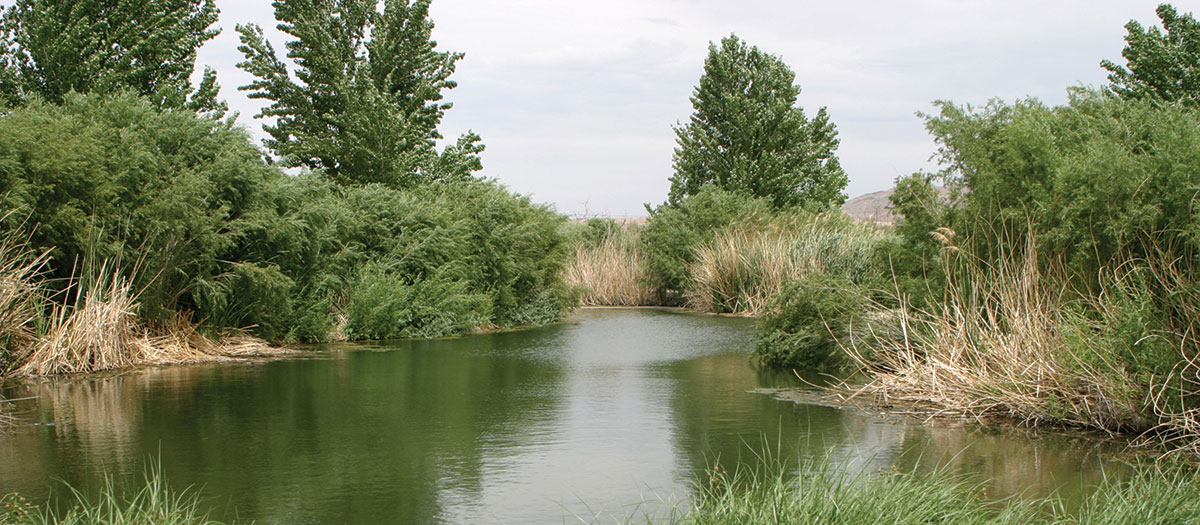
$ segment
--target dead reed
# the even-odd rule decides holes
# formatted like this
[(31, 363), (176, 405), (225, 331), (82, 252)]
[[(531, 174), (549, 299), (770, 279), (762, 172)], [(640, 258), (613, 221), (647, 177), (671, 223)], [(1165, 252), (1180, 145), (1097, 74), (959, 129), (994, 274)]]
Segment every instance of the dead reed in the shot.
[[(230, 332), (214, 340), (199, 331), (198, 324), (182, 313), (167, 322), (151, 323), (148, 327), (137, 315), (137, 295), (130, 282), (114, 264), (103, 262), (89, 276), (72, 279), (63, 295), (76, 297), (74, 302), (52, 304), (41, 333), (31, 339), (29, 350), (20, 358), (12, 376), (38, 376), (94, 372), (150, 365), (184, 364), (267, 355), (279, 355), (288, 351), (269, 346), (266, 342), (241, 332)], [(32, 297), (40, 297), (41, 283), (26, 280)], [(32, 319), (21, 327), (32, 334)]]
[(854, 279), (868, 269), (871, 246), (882, 235), (880, 230), (870, 225), (854, 224), (839, 215), (827, 214), (808, 214), (776, 220), (767, 224), (736, 223), (717, 232), (712, 242), (696, 249), (696, 261), (690, 269), (690, 284), (685, 296), (690, 306), (701, 311), (745, 314), (755, 316), (763, 314), (768, 301), (789, 281), (814, 271), (827, 271), (844, 274)]
[(646, 282), (646, 269), (644, 257), (638, 245), (636, 231), (620, 230), (606, 237), (593, 247), (581, 242), (576, 245), (574, 258), (567, 266), (563, 279), (566, 283), (582, 290), (580, 301), (584, 306), (637, 306), (657, 304), (657, 299), (653, 289)]
[(1080, 317), (1071, 314), (1071, 293), (1055, 279), (1043, 275), (1032, 235), (1021, 249), (1009, 251), (998, 265), (990, 265), (948, 244), (948, 259), (963, 263), (964, 271), (952, 272), (946, 296), (926, 310), (915, 310), (902, 303), (900, 309), (875, 308), (893, 317), (898, 327), (889, 337), (852, 337), (875, 342), (869, 352), (855, 345), (846, 349), (867, 373), (868, 381), (860, 385), (843, 385), (847, 396), (872, 395), (885, 404), (923, 405), (938, 413), (977, 418), (1000, 415), (1033, 425), (1045, 422), (1080, 426), (1114, 432), (1143, 432), (1156, 424), (1146, 398), (1150, 387), (1113, 359), (1099, 330), (1080, 329)]
[(37, 338), (36, 327), (41, 316), (43, 302), (40, 287), (40, 275), (48, 259), (48, 253), (35, 254), (22, 236), (13, 232), (0, 235), (0, 377), (13, 364), (29, 354)]

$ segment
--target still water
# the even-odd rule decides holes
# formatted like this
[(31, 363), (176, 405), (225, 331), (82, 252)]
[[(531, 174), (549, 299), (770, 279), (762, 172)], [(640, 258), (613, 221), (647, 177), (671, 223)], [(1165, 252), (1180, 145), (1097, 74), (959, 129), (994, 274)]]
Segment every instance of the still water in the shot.
[(853, 468), (930, 468), (935, 464), (991, 479), (988, 495), (1060, 493), (1068, 497), (1097, 482), (1115, 446), (1088, 438), (987, 432), (962, 426), (935, 427), (884, 419), (837, 408), (780, 401), (760, 390), (800, 386), (794, 375), (761, 369), (747, 358), (754, 321), (647, 309), (584, 309), (556, 326), (451, 339), (329, 346), (304, 357), (272, 361), (141, 370), (111, 377), (7, 385), (5, 397), (37, 397), (21, 403), (24, 419), (36, 421), (0, 438), (0, 494), (18, 491), (38, 502), (66, 482), (93, 489), (106, 472), (121, 480), (135, 480), (156, 457), (173, 487), (199, 487), (213, 518), (268, 523), (555, 523), (663, 516), (674, 503), (687, 500), (689, 484), (717, 461), (728, 470), (764, 446), (783, 448), (783, 454), (826, 454)]

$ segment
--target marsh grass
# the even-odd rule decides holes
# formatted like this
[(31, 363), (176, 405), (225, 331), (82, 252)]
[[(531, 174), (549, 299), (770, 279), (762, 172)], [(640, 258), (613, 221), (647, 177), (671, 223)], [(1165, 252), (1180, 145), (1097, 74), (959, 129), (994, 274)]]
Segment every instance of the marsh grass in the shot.
[(701, 311), (744, 314), (756, 316), (764, 313), (771, 298), (790, 281), (814, 272), (823, 272), (844, 276), (856, 282), (866, 279), (872, 271), (871, 260), (873, 244), (883, 235), (882, 230), (870, 225), (856, 224), (837, 214), (801, 214), (780, 218), (764, 224), (757, 222), (735, 223), (716, 232), (712, 242), (698, 247), (685, 296), (690, 306)]
[(1035, 238), (1030, 234), (1023, 245), (1012, 249), (1000, 244), (998, 263), (988, 263), (955, 247), (952, 232), (943, 231), (950, 271), (945, 296), (925, 309), (912, 308), (899, 298), (900, 308), (872, 305), (874, 316), (889, 316), (897, 327), (884, 336), (876, 334), (849, 339), (871, 341), (870, 349), (848, 344), (845, 349), (866, 373), (866, 383), (842, 386), (845, 397), (871, 396), (884, 405), (922, 406), (935, 413), (981, 419), (998, 415), (1030, 425), (1049, 424), (1075, 426), (1114, 432), (1141, 434), (1144, 440), (1166, 445), (1171, 449), (1200, 453), (1200, 410), (1193, 405), (1200, 394), (1200, 363), (1192, 356), (1196, 345), (1191, 336), (1161, 322), (1160, 303), (1141, 279), (1163, 277), (1163, 268), (1148, 269), (1144, 261), (1131, 261), (1103, 278), (1100, 293), (1074, 291), (1053, 270), (1055, 263), (1039, 261)]
[(48, 259), (48, 252), (36, 253), (29, 245), (26, 238), (14, 231), (0, 232), (0, 376), (26, 356), (32, 349), (37, 340), (37, 328), (42, 318), (44, 299), (40, 287), (41, 277)]
[(695, 483), (692, 508), (674, 519), (674, 523), (695, 524), (772, 523), (785, 524), (936, 523), (1027, 523), (1037, 510), (1033, 504), (1016, 502), (1000, 507), (985, 505), (978, 497), (980, 484), (939, 471), (928, 474), (905, 473), (894, 469), (875, 472), (848, 469), (827, 458), (788, 459), (767, 451), (729, 473), (715, 467)]
[(616, 226), (612, 228), (598, 241), (590, 242), (583, 240), (576, 242), (573, 257), (565, 268), (564, 283), (580, 290), (580, 304), (586, 306), (637, 306), (656, 305), (660, 303), (654, 290), (649, 284), (645, 257), (640, 244), (640, 230), (635, 226)]
[(961, 271), (947, 272), (951, 279), (944, 298), (924, 310), (911, 308), (901, 300), (901, 307), (893, 310), (876, 304), (875, 310), (892, 315), (899, 327), (890, 337), (870, 337), (875, 345), (868, 358), (856, 345), (846, 348), (867, 373), (868, 382), (848, 388), (856, 395), (870, 394), (888, 404), (900, 403), (929, 406), (938, 412), (969, 417), (1003, 416), (1030, 424), (1044, 422), (1082, 426), (1109, 431), (1143, 431), (1150, 426), (1143, 418), (1141, 400), (1125, 388), (1134, 382), (1118, 364), (1082, 353), (1095, 351), (1078, 344), (1070, 344), (1065, 336), (1071, 326), (1068, 290), (1043, 274), (1031, 236), (1023, 248), (1003, 255), (999, 264), (992, 265), (948, 245), (949, 258), (963, 265)]
[(0, 499), (0, 523), (16, 525), (167, 525), (217, 525), (200, 508), (201, 500), (197, 492), (189, 489), (177, 490), (170, 487), (157, 463), (152, 462), (147, 468), (140, 487), (135, 490), (125, 490), (110, 476), (105, 477), (97, 496), (91, 497), (80, 489), (69, 485), (70, 499), (60, 512), (54, 500), (41, 505), (35, 505), (18, 494), (9, 494)]
[(1200, 518), (1200, 482), (1194, 465), (1174, 462), (1138, 465), (1129, 478), (1107, 477), (1076, 506), (1070, 507), (1057, 496), (1026, 497), (1018, 496), (995, 502), (985, 497), (982, 480), (938, 470), (924, 473), (891, 469), (873, 471), (849, 469), (826, 457), (787, 458), (771, 450), (757, 454), (730, 473), (714, 466), (693, 482), (693, 496), (689, 505), (678, 505), (667, 519), (672, 523), (701, 525), (763, 523), (785, 524), (936, 523), (1050, 524), (1097, 523), (1102, 524), (1193, 523)]

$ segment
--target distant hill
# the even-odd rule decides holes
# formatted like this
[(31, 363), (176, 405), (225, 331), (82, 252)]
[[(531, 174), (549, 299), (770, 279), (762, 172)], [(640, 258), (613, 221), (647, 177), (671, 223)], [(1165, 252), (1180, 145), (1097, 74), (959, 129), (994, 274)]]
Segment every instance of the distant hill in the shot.
[(847, 200), (842, 207), (843, 213), (852, 219), (859, 222), (875, 222), (881, 224), (891, 224), (894, 218), (890, 205), (889, 197), (895, 192), (890, 189), (864, 194)]
[[(885, 225), (890, 224), (894, 221), (895, 217), (890, 206), (890, 196), (894, 193), (893, 189), (864, 194), (847, 200), (842, 207), (843, 213), (857, 222), (874, 222)], [(945, 200), (949, 200), (949, 189), (943, 185), (936, 188)]]

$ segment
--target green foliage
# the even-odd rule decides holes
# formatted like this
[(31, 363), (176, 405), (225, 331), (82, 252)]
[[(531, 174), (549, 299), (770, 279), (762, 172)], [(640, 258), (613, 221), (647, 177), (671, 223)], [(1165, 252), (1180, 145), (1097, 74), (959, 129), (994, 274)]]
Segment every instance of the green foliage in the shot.
[(1128, 33), (1125, 38), (1126, 46), (1121, 53), (1128, 65), (1124, 67), (1108, 60), (1102, 61), (1101, 66), (1108, 71), (1112, 90), (1123, 98), (1139, 100), (1147, 99), (1171, 102), (1181, 101), (1193, 105), (1200, 103), (1200, 25), (1190, 13), (1181, 15), (1170, 4), (1162, 4), (1157, 7), (1156, 12), (1165, 31), (1160, 31), (1158, 27), (1145, 28), (1135, 20), (1129, 22), (1125, 27)]
[(215, 71), (206, 68), (201, 83), (193, 89), (190, 79), (195, 67), (197, 49), (219, 33), (211, 27), (217, 22), (219, 12), (213, 0), (155, 0), (131, 1), (87, 0), (18, 0), (3, 15), (4, 42), (3, 59), (7, 77), (0, 81), (0, 90), (9, 106), (34, 96), (61, 105), (69, 92), (105, 94), (130, 89), (162, 108), (186, 108), (220, 118), (228, 108), (216, 98), (218, 90)]
[(870, 295), (867, 290), (844, 276), (822, 272), (807, 274), (790, 282), (771, 299), (767, 313), (758, 323), (755, 352), (767, 365), (827, 370), (846, 363), (846, 354), (840, 345), (848, 343), (850, 326), (861, 320)]
[(201, 499), (197, 491), (189, 489), (177, 490), (168, 484), (157, 459), (148, 466), (141, 483), (134, 487), (125, 488), (111, 476), (106, 476), (96, 498), (89, 497), (82, 489), (66, 484), (71, 494), (70, 501), (51, 500), (42, 505), (34, 505), (19, 494), (0, 495), (0, 523), (22, 525), (219, 525), (201, 511)]
[[(1200, 187), (1200, 172), (1190, 168), (1200, 164), (1200, 116), (1194, 110), (1177, 106), (1160, 107), (1151, 101), (1123, 100), (1092, 91), (1075, 90), (1068, 106), (1051, 108), (1031, 100), (1009, 105), (994, 101), (980, 111), (940, 102), (941, 115), (928, 117), (928, 126), (939, 142), (947, 178), (970, 189), (960, 221), (945, 225), (984, 244), (1001, 234), (1020, 240), (1022, 232), (1035, 225), (1045, 252), (1061, 255), (1065, 263), (1093, 279), (1101, 268), (1111, 267), (1118, 257), (1145, 258), (1148, 240), (1178, 249), (1197, 245), (1193, 196)], [(986, 255), (988, 251), (973, 248), (973, 252)]]
[(676, 207), (688, 196), (697, 194), (703, 186), (714, 185), (722, 189), (742, 191), (769, 200), (777, 209), (802, 205), (821, 207), (838, 205), (845, 200), (844, 188), (848, 180), (835, 154), (838, 143), (836, 130), (824, 107), (810, 120), (795, 103), (801, 88), (793, 84), (795, 73), (776, 56), (763, 52), (732, 35), (721, 40), (721, 46), (710, 45), (704, 73), (690, 100), (695, 110), (687, 125), (674, 127), (677, 137), (669, 202)]
[[(893, 282), (883, 285), (907, 300), (910, 305), (921, 308), (928, 304), (935, 292), (943, 290), (946, 285), (945, 265), (941, 253), (946, 244), (939, 237), (939, 229), (954, 224), (957, 208), (950, 205), (947, 198), (933, 184), (934, 176), (926, 173), (915, 173), (908, 176), (896, 178), (895, 191), (889, 199), (897, 217), (890, 235), (884, 236), (874, 245), (873, 265)], [(958, 202), (952, 194), (948, 199)]]
[[(268, 261), (293, 281), (290, 306), (269, 310), (284, 319), (273, 323), (289, 326), (289, 337), (306, 340), (324, 340), (336, 324), (335, 315), (345, 313), (352, 337), (383, 338), (437, 336), (461, 333), (486, 325), (509, 326), (546, 323), (561, 318), (572, 299), (560, 281), (567, 243), (561, 231), (564, 219), (543, 206), (532, 204), (527, 197), (513, 195), (494, 181), (464, 181), (398, 190), (375, 184), (342, 188), (319, 173), (305, 173), (274, 188), (275, 210), (247, 233), (252, 250), (241, 255), (244, 259)], [(437, 306), (447, 307), (448, 311), (434, 315)]]
[(388, 272), (377, 264), (371, 264), (361, 270), (358, 278), (350, 290), (347, 333), (354, 338), (378, 339), (404, 337), (438, 337), (464, 333), (483, 325), (490, 317), (488, 296), (468, 289), (468, 282), (443, 275), (437, 275), (413, 282), (405, 275)]
[(464, 179), (482, 167), (478, 154), (484, 149), (478, 136), (470, 132), (439, 153), (434, 142), (441, 137), (437, 129), (443, 115), (452, 104), (442, 102), (442, 91), (457, 86), (449, 78), (462, 54), (436, 51), (436, 43), (430, 39), (434, 23), (428, 18), (429, 0), (386, 0), (380, 12), (374, 0), (278, 0), (273, 3), (280, 30), (295, 39), (287, 42), (288, 56), (297, 66), (292, 73), (256, 25), (238, 25), (245, 61), (238, 65), (256, 79), (240, 89), (250, 91), (249, 98), (271, 101), (259, 116), (277, 119), (263, 127), (271, 137), (264, 144), (289, 165), (322, 170), (339, 183), (380, 183), (397, 189), (427, 180)]
[(237, 261), (264, 197), (261, 190), (283, 174), (265, 165), (244, 131), (188, 111), (161, 111), (146, 99), (126, 94), (95, 96), (68, 94), (60, 107), (37, 101), (0, 118), (0, 208), (13, 212), (1, 223), (4, 228), (19, 228), (25, 223), (36, 226), (29, 242), (36, 251), (52, 249), (48, 276), (64, 283), (78, 260), (119, 260), (127, 272), (137, 267), (135, 289), (140, 290), (141, 313), (150, 318), (167, 318), (177, 311), (196, 309), (202, 302), (195, 294), (204, 287), (218, 287), (226, 278), (237, 278), (226, 261)]
[(695, 250), (698, 246), (711, 241), (717, 230), (736, 221), (744, 222), (748, 224), (765, 223), (775, 216), (769, 200), (751, 197), (744, 193), (725, 190), (713, 185), (705, 185), (697, 190), (696, 194), (682, 200), (676, 205), (663, 205), (651, 211), (651, 215), (641, 234), (651, 285), (662, 293), (669, 290), (682, 291), (686, 289), (689, 276), (689, 267), (695, 260)]

